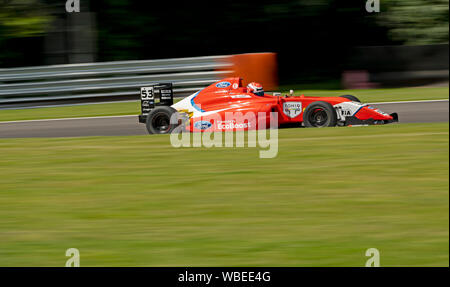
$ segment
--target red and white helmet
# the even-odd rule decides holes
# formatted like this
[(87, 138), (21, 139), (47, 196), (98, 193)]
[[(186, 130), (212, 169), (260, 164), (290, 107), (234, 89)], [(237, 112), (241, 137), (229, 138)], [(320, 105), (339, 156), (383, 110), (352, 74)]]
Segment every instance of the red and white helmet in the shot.
[(247, 85), (247, 91), (252, 93), (258, 96), (264, 96), (264, 92), (263, 87), (260, 83), (252, 82)]

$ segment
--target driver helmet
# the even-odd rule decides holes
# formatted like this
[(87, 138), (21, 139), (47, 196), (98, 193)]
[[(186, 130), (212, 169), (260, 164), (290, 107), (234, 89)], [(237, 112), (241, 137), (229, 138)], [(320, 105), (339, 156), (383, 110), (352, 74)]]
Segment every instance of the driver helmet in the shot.
[(264, 96), (264, 91), (262, 85), (260, 83), (252, 82), (247, 85), (247, 91), (254, 94), (258, 96)]

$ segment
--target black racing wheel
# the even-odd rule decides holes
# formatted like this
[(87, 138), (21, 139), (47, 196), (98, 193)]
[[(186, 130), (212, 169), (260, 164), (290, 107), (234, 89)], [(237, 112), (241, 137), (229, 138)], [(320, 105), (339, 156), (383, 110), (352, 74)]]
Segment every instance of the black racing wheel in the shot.
[(150, 134), (164, 134), (171, 133), (178, 124), (171, 123), (171, 118), (174, 113), (177, 113), (177, 111), (171, 107), (167, 106), (159, 106), (154, 109), (148, 114), (146, 122), (146, 128)]
[(343, 95), (339, 97), (345, 98), (352, 101), (357, 102), (361, 102), (356, 96), (350, 95)]
[(304, 112), (303, 117), (303, 122), (305, 127), (332, 127), (336, 126), (337, 122), (337, 116), (336, 112), (334, 108), (330, 103), (321, 101), (317, 101), (312, 103), (308, 105)]

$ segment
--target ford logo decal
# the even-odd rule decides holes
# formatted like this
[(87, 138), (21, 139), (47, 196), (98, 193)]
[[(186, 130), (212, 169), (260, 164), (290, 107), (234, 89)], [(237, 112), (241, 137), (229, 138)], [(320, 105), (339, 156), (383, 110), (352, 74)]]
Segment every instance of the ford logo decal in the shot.
[(205, 130), (211, 127), (213, 125), (208, 121), (198, 121), (194, 123), (194, 127), (201, 130)]
[(232, 84), (228, 82), (219, 82), (221, 83), (217, 83), (216, 86), (218, 88), (226, 88), (230, 86)]

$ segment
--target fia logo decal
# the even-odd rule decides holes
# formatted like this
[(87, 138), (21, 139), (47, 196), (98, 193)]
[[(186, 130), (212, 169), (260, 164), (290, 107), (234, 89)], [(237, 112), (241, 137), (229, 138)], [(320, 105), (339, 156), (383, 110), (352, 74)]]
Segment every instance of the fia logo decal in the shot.
[(352, 116), (352, 112), (349, 110), (341, 110), (342, 117), (343, 116)]

